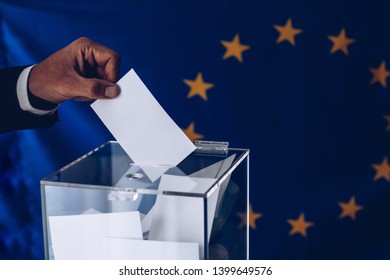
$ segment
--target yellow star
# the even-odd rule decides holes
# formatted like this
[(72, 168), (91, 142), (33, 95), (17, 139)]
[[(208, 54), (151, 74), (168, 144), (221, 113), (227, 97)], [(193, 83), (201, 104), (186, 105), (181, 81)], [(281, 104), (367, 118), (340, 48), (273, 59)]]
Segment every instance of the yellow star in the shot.
[(228, 42), (230, 41), (225, 41), (221, 40), (221, 44), (226, 48), (226, 51), (223, 57), (223, 59), (225, 59), (234, 56), (232, 57), (236, 57), (238, 61), (243, 62), (242, 53), (250, 48), (249, 46), (241, 44), (240, 41), (239, 36), (240, 35), (236, 34), (233, 40), (234, 41)]
[(339, 202), (338, 205), (342, 208), (342, 212), (340, 216), (340, 218), (343, 218), (347, 216), (351, 217), (354, 221), (355, 220), (357, 211), (359, 211), (363, 209), (363, 207), (359, 205), (356, 204), (355, 198), (353, 195), (352, 197), (348, 203)]
[(194, 128), (195, 126), (194, 122), (191, 122), (189, 126), (185, 129), (183, 129), (183, 131), (189, 139), (193, 142), (196, 140), (204, 138), (203, 137), (203, 135), (196, 133)]
[(384, 116), (384, 118), (388, 123), (386, 128), (385, 131), (389, 131), (390, 129), (390, 116), (389, 115), (385, 115), (387, 116)]
[(378, 82), (384, 87), (388, 86), (387, 85), (386, 80), (389, 75), (390, 77), (390, 72), (386, 70), (385, 61), (383, 61), (380, 67), (376, 69), (374, 68), (372, 68), (368, 69), (372, 72), (373, 76), (373, 79), (371, 80), (371, 84)]
[(314, 223), (309, 222), (305, 221), (304, 214), (305, 213), (301, 213), (298, 219), (296, 220), (289, 219), (287, 222), (292, 226), (292, 228), (289, 234), (289, 235), (293, 235), (294, 234), (299, 233), (304, 237), (308, 236), (307, 235), (306, 230), (314, 225)]
[(207, 96), (206, 91), (214, 86), (213, 84), (204, 82), (203, 79), (201, 72), (199, 72), (195, 80), (191, 80), (185, 79), (184, 82), (190, 87), (190, 91), (187, 97), (190, 98), (196, 95), (198, 95), (203, 99), (207, 101)]
[[(256, 220), (262, 217), (262, 214), (253, 212), (252, 206), (250, 203), (249, 208), (249, 224), (250, 228), (255, 229), (256, 229)], [(247, 225), (247, 213), (245, 212), (243, 213), (237, 213), (237, 215), (241, 218), (241, 222), (238, 227), (239, 228), (241, 228)]]
[(390, 181), (390, 165), (389, 165), (387, 157), (385, 157), (382, 162), (381, 164), (372, 164), (372, 167), (376, 170), (376, 174), (374, 178), (374, 181), (378, 180), (382, 178), (386, 179), (389, 183)]
[(342, 28), (339, 35), (337, 36), (328, 36), (329, 39), (333, 42), (333, 46), (331, 50), (331, 53), (333, 53), (340, 50), (340, 51), (344, 52), (344, 54), (348, 55), (348, 45), (353, 43), (356, 41), (353, 39), (347, 38), (346, 35), (345, 30), (346, 29)]
[(286, 40), (290, 42), (294, 47), (295, 45), (295, 36), (303, 32), (301, 31), (303, 30), (293, 28), (291, 19), (289, 18), (286, 23), (285, 26), (274, 25), (274, 27), (280, 34), (277, 40), (277, 44)]

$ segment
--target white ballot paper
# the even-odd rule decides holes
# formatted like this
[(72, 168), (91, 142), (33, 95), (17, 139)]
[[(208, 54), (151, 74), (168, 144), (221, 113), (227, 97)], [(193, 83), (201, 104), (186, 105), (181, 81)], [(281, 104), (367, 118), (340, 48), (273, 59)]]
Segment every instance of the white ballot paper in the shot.
[(52, 246), (55, 259), (70, 260), (82, 260), (80, 259), (94, 260), (105, 259), (105, 254), (103, 244), (103, 239), (107, 237), (118, 238), (122, 238), (143, 239), (140, 217), (138, 210), (133, 212), (106, 213), (96, 214), (73, 215), (59, 216), (49, 216), (49, 227), (51, 235)]
[[(158, 196), (156, 203), (142, 221), (143, 231), (150, 230), (149, 235), (149, 239), (155, 240), (178, 241), (190, 241), (199, 243), (200, 247), (200, 257), (203, 258), (204, 242), (204, 234), (203, 230), (204, 226), (204, 203), (201, 198), (178, 196)], [(177, 176), (165, 174), (161, 177), (159, 190), (197, 193), (204, 194), (213, 186), (220, 176), (224, 174), (232, 164), (236, 156), (235, 154), (225, 159), (204, 168), (188, 176)], [(216, 211), (220, 205), (224, 193), (228, 184), (230, 176), (207, 198), (207, 237), (210, 238), (211, 232)]]
[(98, 100), (90, 105), (132, 160), (143, 168), (146, 174), (152, 182), (158, 178), (171, 167), (174, 167), (190, 154), (196, 148), (188, 138), (163, 109), (132, 68), (124, 77), (117, 83), (121, 90), (120, 94), (117, 98), (108, 100)]
[[(150, 224), (149, 240), (184, 242), (194, 242), (199, 244), (199, 250), (200, 258), (204, 259), (203, 252), (205, 244), (204, 235), (204, 201), (202, 197), (194, 197), (167, 195), (161, 195), (157, 197), (156, 202), (152, 209), (144, 219), (145, 219), (151, 214), (152, 216)], [(213, 178), (191, 178), (187, 176), (177, 176), (164, 174), (161, 178), (159, 190), (165, 190), (182, 192), (204, 193), (218, 180)], [(210, 235), (213, 218), (215, 212), (218, 193), (218, 188), (208, 199), (208, 238)]]

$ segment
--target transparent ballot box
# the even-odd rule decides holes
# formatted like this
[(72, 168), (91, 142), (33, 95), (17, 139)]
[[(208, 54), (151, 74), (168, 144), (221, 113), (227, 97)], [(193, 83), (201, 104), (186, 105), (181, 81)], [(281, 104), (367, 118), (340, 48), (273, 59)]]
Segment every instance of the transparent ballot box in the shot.
[(137, 260), (150, 259), (249, 259), (248, 199), (249, 195), (249, 150), (229, 148), (226, 142), (200, 142), (196, 143), (197, 149), (177, 166), (140, 166), (134, 163), (117, 142), (108, 142), (90, 152), (45, 178), (41, 182), (42, 205), (46, 259), (133, 259)]

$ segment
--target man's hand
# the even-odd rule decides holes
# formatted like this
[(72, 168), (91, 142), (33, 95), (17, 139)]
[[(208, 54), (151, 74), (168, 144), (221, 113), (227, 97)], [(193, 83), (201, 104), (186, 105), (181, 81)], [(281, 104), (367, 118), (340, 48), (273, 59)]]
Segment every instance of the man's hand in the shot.
[(120, 57), (116, 52), (87, 38), (80, 38), (64, 48), (53, 54), (43, 61), (33, 67), (30, 73), (28, 84), (28, 88), (33, 95), (49, 102), (57, 104), (70, 99), (81, 101), (112, 98), (118, 96), (120, 90), (116, 83), (119, 77), (119, 71)]

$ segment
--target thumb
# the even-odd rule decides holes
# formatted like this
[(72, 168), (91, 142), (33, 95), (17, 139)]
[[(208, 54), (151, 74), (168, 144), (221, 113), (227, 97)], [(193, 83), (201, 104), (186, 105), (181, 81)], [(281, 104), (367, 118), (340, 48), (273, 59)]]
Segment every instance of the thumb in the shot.
[(92, 99), (109, 99), (114, 98), (118, 96), (120, 92), (119, 86), (109, 81), (95, 78), (81, 78), (79, 91), (76, 93), (78, 97), (82, 97)]

